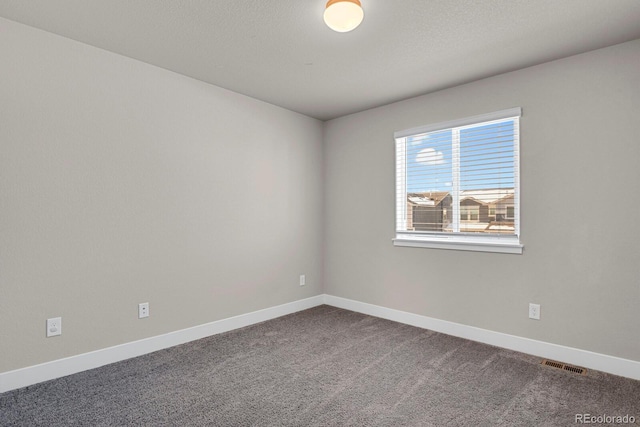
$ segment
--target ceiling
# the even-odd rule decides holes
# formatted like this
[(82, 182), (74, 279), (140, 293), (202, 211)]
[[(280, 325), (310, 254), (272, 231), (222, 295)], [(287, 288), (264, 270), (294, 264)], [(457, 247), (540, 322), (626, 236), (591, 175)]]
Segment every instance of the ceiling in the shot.
[(325, 120), (509, 71), (635, 39), (640, 38), (640, 0), (362, 0), (365, 18), (361, 26), (350, 33), (335, 33), (323, 23), (324, 0), (0, 0), (0, 16), (161, 67), (313, 117)]

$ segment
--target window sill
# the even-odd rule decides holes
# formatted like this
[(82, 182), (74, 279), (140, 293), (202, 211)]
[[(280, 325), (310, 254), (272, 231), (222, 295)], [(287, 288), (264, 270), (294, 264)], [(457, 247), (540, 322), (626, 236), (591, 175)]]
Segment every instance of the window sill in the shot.
[(499, 253), (518, 254), (522, 254), (523, 250), (523, 245), (516, 241), (500, 241), (482, 240), (474, 241), (470, 239), (467, 240), (447, 238), (416, 238), (398, 237), (393, 240), (394, 246), (427, 248), (451, 250), (474, 251)]

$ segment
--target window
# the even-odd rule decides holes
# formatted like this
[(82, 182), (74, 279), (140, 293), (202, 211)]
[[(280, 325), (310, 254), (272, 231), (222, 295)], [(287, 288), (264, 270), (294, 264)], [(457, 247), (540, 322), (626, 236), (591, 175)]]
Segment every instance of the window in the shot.
[(461, 214), (460, 215), (460, 220), (463, 221), (471, 221), (478, 222), (479, 220), (479, 207), (477, 206), (461, 206), (460, 209)]
[(495, 205), (490, 205), (489, 208), (489, 216), (491, 219), (495, 219), (496, 214), (496, 210)]
[(396, 234), (394, 245), (514, 253), (522, 253), (522, 246), (519, 240), (520, 221), (519, 214), (520, 189), (519, 184), (519, 129), (520, 107), (493, 113), (395, 132), (396, 150)]
[(513, 219), (515, 215), (515, 207), (513, 206), (507, 206), (506, 210), (507, 214), (506, 215), (506, 219)]

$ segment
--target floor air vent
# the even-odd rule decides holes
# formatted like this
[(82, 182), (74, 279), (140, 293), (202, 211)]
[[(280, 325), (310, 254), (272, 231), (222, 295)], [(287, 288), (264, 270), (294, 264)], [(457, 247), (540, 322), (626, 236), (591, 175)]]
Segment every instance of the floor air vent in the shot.
[(545, 366), (553, 367), (554, 368), (563, 370), (582, 375), (586, 375), (587, 371), (585, 368), (578, 367), (570, 365), (555, 361), (548, 360), (544, 359), (541, 364)]

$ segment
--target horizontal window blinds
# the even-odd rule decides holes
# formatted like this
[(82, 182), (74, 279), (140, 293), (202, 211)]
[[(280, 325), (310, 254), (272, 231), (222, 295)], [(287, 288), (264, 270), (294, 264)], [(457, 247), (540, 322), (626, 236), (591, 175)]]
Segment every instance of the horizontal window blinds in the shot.
[[(422, 127), (396, 133), (396, 173), (397, 213), (396, 224), (398, 233), (464, 233), (488, 235), (517, 235), (519, 230), (519, 121), (520, 109), (518, 108), (456, 121)], [(444, 127), (453, 123), (457, 126)]]

